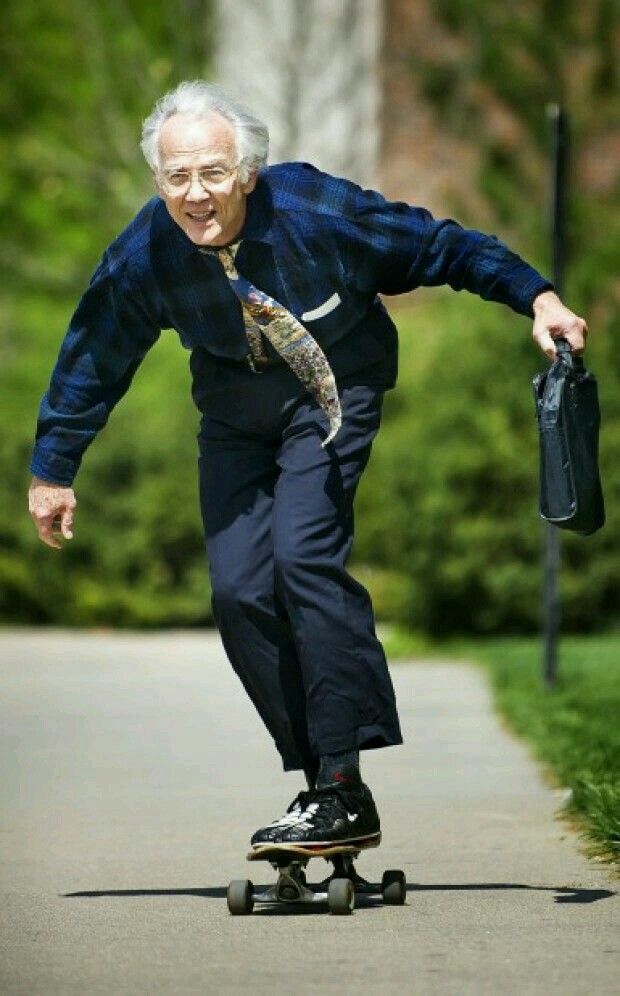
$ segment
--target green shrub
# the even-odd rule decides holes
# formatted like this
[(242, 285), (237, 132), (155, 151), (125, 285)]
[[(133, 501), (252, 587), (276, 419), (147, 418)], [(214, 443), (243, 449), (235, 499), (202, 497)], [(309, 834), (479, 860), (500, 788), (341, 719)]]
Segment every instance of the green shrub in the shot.
[[(386, 396), (384, 423), (358, 494), (358, 534), (354, 550), (355, 562), (393, 572), (404, 581), (391, 601), (380, 595), (377, 616), (435, 634), (471, 631), (483, 633), (532, 631), (539, 626), (543, 532), (537, 509), (538, 447), (530, 378), (548, 362), (531, 342), (531, 321), (466, 295), (440, 294), (401, 314), (401, 373), (398, 388)], [(586, 631), (610, 624), (616, 612), (620, 575), (619, 525), (616, 497), (620, 488), (620, 470), (616, 456), (620, 443), (620, 382), (610, 328), (593, 329), (587, 360), (599, 377), (603, 416), (601, 467), (607, 502), (608, 525), (594, 537), (563, 536), (562, 597), (564, 629)]]

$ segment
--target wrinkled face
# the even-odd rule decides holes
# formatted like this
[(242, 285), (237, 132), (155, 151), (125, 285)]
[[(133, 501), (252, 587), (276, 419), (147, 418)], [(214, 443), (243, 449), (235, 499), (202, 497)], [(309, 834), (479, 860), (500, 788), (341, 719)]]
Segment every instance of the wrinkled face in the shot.
[(163, 124), (160, 134), (160, 149), (159, 170), (156, 176), (157, 191), (164, 201), (171, 216), (194, 244), (201, 246), (220, 246), (232, 241), (240, 231), (245, 219), (247, 195), (255, 188), (256, 174), (243, 184), (238, 178), (238, 156), (233, 125), (218, 114), (213, 113), (197, 121), (177, 114), (171, 117)]

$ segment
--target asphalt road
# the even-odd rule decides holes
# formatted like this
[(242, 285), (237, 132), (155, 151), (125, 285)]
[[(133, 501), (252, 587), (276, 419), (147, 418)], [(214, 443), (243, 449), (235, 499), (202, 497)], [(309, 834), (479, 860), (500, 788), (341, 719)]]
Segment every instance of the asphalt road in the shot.
[[(230, 917), (224, 895), (229, 879), (251, 877), (264, 884), (273, 878), (269, 866), (244, 861), (250, 832), (280, 814), (301, 785), (295, 773), (282, 774), (272, 748), (213, 634), (122, 635), (0, 631), (1, 728), (2, 746), (0, 991), (4, 994), (365, 993), (398, 994), (618, 994), (620, 987), (619, 883), (605, 867), (583, 857), (574, 834), (553, 816), (561, 800), (541, 779), (525, 748), (507, 735), (493, 715), (481, 672), (461, 665), (413, 664), (393, 666), (406, 745), (363, 754), (363, 771), (380, 808), (385, 843), (361, 857), (358, 871), (376, 881), (385, 867), (403, 867), (409, 883), (407, 906), (390, 908), (368, 902), (350, 917), (335, 917), (314, 908), (304, 911), (262, 909), (250, 917)], [(329, 870), (323, 861), (311, 862), (319, 880)]]

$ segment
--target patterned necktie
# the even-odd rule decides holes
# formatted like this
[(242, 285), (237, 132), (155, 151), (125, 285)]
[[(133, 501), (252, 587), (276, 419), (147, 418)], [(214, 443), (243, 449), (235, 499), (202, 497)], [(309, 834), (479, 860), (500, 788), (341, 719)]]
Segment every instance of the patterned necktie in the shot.
[(318, 343), (297, 319), (281, 304), (258, 289), (236, 270), (235, 258), (241, 241), (219, 249), (200, 249), (204, 254), (217, 256), (222, 264), (231, 286), (241, 303), (245, 330), (250, 348), (250, 364), (255, 373), (260, 362), (266, 358), (262, 336), (265, 336), (326, 414), (329, 424), (329, 436), (320, 444), (323, 448), (333, 439), (341, 425), (342, 417), (335, 378), (326, 356)]

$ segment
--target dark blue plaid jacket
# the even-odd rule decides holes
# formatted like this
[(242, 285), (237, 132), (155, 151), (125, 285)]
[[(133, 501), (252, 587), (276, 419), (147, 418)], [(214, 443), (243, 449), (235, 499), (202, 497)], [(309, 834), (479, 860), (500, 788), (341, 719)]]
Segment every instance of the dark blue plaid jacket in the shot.
[[(495, 237), (462, 228), (453, 219), (435, 220), (427, 210), (385, 200), (380, 194), (326, 174), (306, 163), (286, 163), (263, 168), (254, 192), (249, 195), (237, 265), (241, 274), (292, 311), (321, 343), (338, 378), (391, 356), (394, 360), (388, 388), (396, 381), (397, 332), (377, 294), (400, 294), (421, 286), (448, 284), (506, 304), (519, 313), (531, 316), (533, 298), (552, 285)], [(86, 449), (128, 387), (139, 364), (164, 328), (176, 329), (183, 345), (191, 350), (195, 400), (201, 408), (209, 380), (201, 372), (219, 362), (245, 364), (249, 351), (239, 303), (218, 260), (200, 253), (170, 217), (161, 199), (151, 199), (105, 252), (72, 319), (40, 409), (31, 471), (41, 478), (61, 484), (71, 485)], [(280, 360), (268, 342), (268, 354)]]

